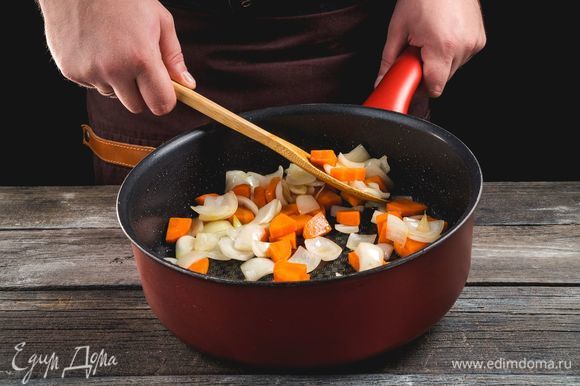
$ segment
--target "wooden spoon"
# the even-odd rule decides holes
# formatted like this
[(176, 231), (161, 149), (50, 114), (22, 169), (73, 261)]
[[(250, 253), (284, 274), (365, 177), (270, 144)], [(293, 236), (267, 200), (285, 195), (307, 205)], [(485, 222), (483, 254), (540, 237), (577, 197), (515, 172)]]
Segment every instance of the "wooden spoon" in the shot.
[(310, 154), (297, 146), (265, 130), (207, 98), (194, 91), (175, 82), (173, 82), (176, 94), (178, 100), (187, 105), (222, 124), (266, 146), (301, 168), (318, 179), (334, 187), (339, 190), (365, 200), (386, 203), (386, 200), (356, 189), (347, 184), (332, 177), (309, 162)]

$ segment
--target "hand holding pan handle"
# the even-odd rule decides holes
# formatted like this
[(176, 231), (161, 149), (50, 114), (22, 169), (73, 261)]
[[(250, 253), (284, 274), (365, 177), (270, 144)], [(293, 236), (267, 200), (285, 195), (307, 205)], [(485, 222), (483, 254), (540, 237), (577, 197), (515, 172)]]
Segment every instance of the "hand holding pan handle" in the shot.
[(422, 78), (422, 67), (419, 49), (415, 47), (408, 47), (403, 51), (375, 89), (363, 104), (364, 106), (378, 108), (407, 114), (411, 100)]

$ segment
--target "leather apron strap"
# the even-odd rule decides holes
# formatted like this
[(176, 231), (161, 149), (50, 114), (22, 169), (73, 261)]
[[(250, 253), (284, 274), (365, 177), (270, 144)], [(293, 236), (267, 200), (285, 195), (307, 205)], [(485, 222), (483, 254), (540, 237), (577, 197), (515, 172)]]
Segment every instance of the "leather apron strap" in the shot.
[(83, 144), (90, 148), (97, 157), (106, 162), (131, 168), (135, 166), (144, 158), (155, 149), (154, 147), (135, 145), (109, 140), (97, 136), (89, 125), (83, 124), (81, 126), (83, 133)]

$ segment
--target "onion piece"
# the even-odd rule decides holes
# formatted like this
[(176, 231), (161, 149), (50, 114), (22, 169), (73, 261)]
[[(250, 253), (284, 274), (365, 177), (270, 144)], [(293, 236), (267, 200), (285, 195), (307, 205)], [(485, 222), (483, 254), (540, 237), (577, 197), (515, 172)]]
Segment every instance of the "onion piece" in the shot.
[(318, 187), (326, 185), (325, 184), (325, 182), (319, 180), (315, 180), (315, 181), (307, 185), (314, 187)]
[(343, 155), (349, 160), (355, 162), (364, 162), (370, 158), (369, 154), (362, 144), (359, 144), (353, 149), (349, 152)]
[(193, 246), (193, 250), (198, 251), (209, 251), (215, 249), (217, 245), (219, 238), (218, 234), (212, 233), (199, 233), (195, 238), (194, 244)]
[(282, 166), (280, 165), (279, 165), (277, 170), (274, 172), (264, 176), (264, 179), (262, 185), (264, 187), (266, 187), (273, 178), (278, 177), (281, 179), (283, 178), (284, 170)]
[(175, 258), (165, 257), (164, 260), (168, 262), (173, 264), (177, 264), (177, 259)]
[(329, 164), (324, 164), (323, 167), (324, 171), (328, 174), (331, 174), (331, 171), (334, 167)]
[(273, 200), (261, 208), (259, 209), (258, 213), (252, 222), (258, 224), (266, 224), (272, 221), (273, 218), (281, 211), (282, 205), (278, 199), (273, 199)]
[(204, 258), (208, 257), (206, 253), (201, 251), (192, 251), (177, 259), (177, 265), (183, 268), (188, 269), (191, 265), (200, 260)]
[(298, 195), (296, 198), (296, 203), (299, 214), (305, 214), (320, 209), (320, 205), (312, 195)]
[(384, 199), (388, 198), (390, 195), (390, 193), (381, 191), (380, 189), (374, 189), (366, 185), (365, 182), (359, 180), (355, 180), (350, 182), (349, 181), (349, 185), (359, 190)]
[(306, 194), (308, 187), (305, 185), (288, 185), (290, 192), (291, 192), (297, 195)]
[(255, 256), (260, 257), (266, 257), (270, 244), (269, 242), (263, 242), (258, 240), (254, 240), (252, 243), (252, 250)]
[(260, 240), (264, 237), (265, 231), (265, 226), (254, 223), (248, 223), (239, 228), (240, 229), (239, 233), (235, 239), (234, 247), (238, 250), (243, 251), (252, 251), (252, 244), (254, 240)]
[(388, 213), (387, 218), (387, 223), (386, 238), (396, 243), (403, 245), (405, 244), (409, 231), (408, 227), (405, 222), (398, 217)]
[(364, 207), (360, 205), (359, 206), (351, 207), (346, 207), (337, 205), (333, 205), (330, 209), (330, 213), (332, 217), (336, 217), (336, 213), (339, 211), (349, 211), (356, 210), (362, 213), (364, 211)]
[(387, 260), (389, 259), (392, 254), (394, 248), (392, 244), (384, 243), (378, 243), (380, 244), (375, 244), (383, 250), (384, 254), (384, 259)]
[(275, 193), (276, 199), (278, 199), (280, 201), (281, 205), (287, 205), (288, 203), (285, 198), (283, 192), (283, 182), (281, 179), (276, 186)]
[(234, 240), (227, 236), (224, 236), (219, 240), (218, 245), (221, 252), (227, 257), (231, 259), (242, 261), (246, 261), (253, 257), (254, 255), (252, 251), (241, 251), (235, 248), (234, 244)]
[(371, 243), (361, 242), (357, 247), (355, 251), (359, 258), (359, 272), (362, 271), (382, 266), (384, 263), (384, 254), (383, 249)]
[(204, 225), (203, 221), (201, 221), (198, 217), (193, 219), (192, 224), (188, 233), (189, 235), (194, 236), (203, 231)]
[(251, 211), (256, 216), (259, 210), (259, 209), (255, 203), (247, 197), (243, 196), (236, 195), (236, 197), (238, 201), (238, 205), (241, 206), (245, 207)]
[(295, 201), (295, 199), (290, 190), (289, 187), (288, 183), (284, 180), (280, 180), (282, 181), (282, 191), (283, 195), (286, 200), (287, 203), (294, 203)]
[(372, 177), (374, 176), (378, 176), (385, 181), (389, 180), (389, 179), (386, 172), (382, 169), (381, 165), (381, 161), (373, 158), (373, 159), (368, 160), (365, 164), (365, 174), (366, 178)]
[(345, 157), (345, 155), (341, 153), (339, 153), (338, 158), (338, 163), (343, 166), (345, 167), (352, 168), (364, 168), (365, 166), (364, 162), (358, 162), (352, 161)]
[(238, 207), (238, 201), (234, 192), (231, 191), (221, 196), (215, 197), (207, 197), (203, 205), (196, 206), (192, 206), (192, 209), (199, 214), (199, 219), (203, 221), (215, 221), (229, 218), (234, 214)]
[(347, 248), (351, 250), (355, 250), (361, 242), (374, 243), (377, 235), (375, 234), (366, 235), (355, 233), (351, 233), (348, 238), (346, 245)]
[(372, 215), (370, 222), (376, 224), (377, 224), (377, 217), (380, 215), (385, 213), (385, 212), (377, 210), (375, 210)]
[[(427, 243), (431, 243), (437, 240), (440, 236), (443, 230), (445, 224), (443, 220), (438, 220), (428, 221), (429, 230), (425, 232), (419, 229), (423, 220), (419, 220), (408, 217), (404, 217), (403, 221), (409, 229), (408, 238), (417, 241)], [(425, 215), (424, 218), (428, 218)]]
[[(233, 228), (237, 228), (241, 226), (242, 226), (242, 224), (236, 215), (233, 215), (232, 218), (232, 224)], [(228, 232), (228, 235), (230, 235), (230, 232)]]
[(208, 222), (205, 224), (203, 233), (210, 233), (218, 235), (218, 239), (223, 236), (228, 234), (229, 230), (233, 227), (229, 221), (225, 220), (218, 220), (220, 221)]
[(359, 226), (349, 226), (337, 223), (336, 225), (335, 223), (335, 229), (339, 232), (347, 234), (355, 233), (359, 232)]
[(245, 262), (240, 266), (242, 272), (244, 276), (247, 281), (256, 281), (269, 274), (273, 274), (274, 266), (274, 262), (266, 258), (258, 257), (256, 258), (252, 258)]
[(291, 162), (286, 172), (287, 173), (286, 180), (288, 184), (295, 185), (307, 185), (316, 181), (316, 177), (308, 173), (298, 166)]
[(311, 253), (319, 256), (322, 261), (332, 261), (337, 259), (341, 254), (343, 249), (337, 244), (331, 240), (324, 237), (319, 236), (311, 239), (305, 239), (304, 243), (307, 250)]
[(321, 258), (320, 256), (312, 253), (300, 245), (298, 248), (288, 261), (294, 263), (305, 264), (307, 268), (308, 273), (312, 271), (320, 264)]
[(309, 195), (313, 195), (315, 194), (316, 188), (314, 186), (310, 185), (308, 185), (307, 189), (307, 193), (305, 194)]
[(176, 258), (179, 258), (190, 252), (194, 249), (195, 242), (195, 238), (192, 236), (188, 235), (184, 235), (179, 238), (176, 243), (175, 250), (176, 250), (175, 254)]
[(257, 186), (260, 186), (262, 181), (263, 176), (255, 173), (247, 173), (243, 171), (239, 170), (231, 170), (226, 172), (225, 179), (225, 189), (228, 193), (233, 188), (241, 184), (247, 184), (251, 186), (252, 190)]

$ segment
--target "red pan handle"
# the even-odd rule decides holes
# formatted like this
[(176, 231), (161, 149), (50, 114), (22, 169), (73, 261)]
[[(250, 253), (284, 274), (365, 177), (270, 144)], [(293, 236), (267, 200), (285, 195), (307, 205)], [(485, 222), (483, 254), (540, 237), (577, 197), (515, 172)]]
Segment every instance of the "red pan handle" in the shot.
[(379, 84), (363, 104), (364, 106), (384, 109), (406, 114), (408, 111), (411, 100), (422, 78), (422, 66), (419, 49), (415, 47), (408, 47), (397, 59), (393, 65), (385, 75)]

